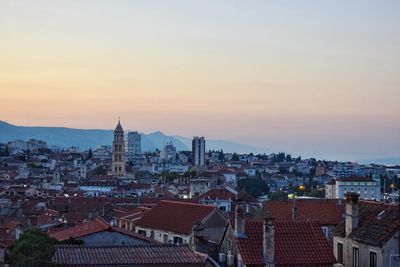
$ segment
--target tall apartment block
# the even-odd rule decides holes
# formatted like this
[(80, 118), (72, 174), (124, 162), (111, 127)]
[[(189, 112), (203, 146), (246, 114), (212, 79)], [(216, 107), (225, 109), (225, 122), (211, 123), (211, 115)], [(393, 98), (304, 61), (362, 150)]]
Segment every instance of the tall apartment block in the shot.
[(127, 141), (126, 145), (127, 147), (127, 151), (126, 156), (128, 160), (132, 160), (139, 155), (143, 154), (142, 153), (141, 148), (141, 134), (136, 131), (132, 132), (128, 132), (127, 137)]
[(192, 163), (194, 167), (200, 167), (205, 166), (205, 141), (204, 137), (199, 137), (195, 136), (192, 141)]

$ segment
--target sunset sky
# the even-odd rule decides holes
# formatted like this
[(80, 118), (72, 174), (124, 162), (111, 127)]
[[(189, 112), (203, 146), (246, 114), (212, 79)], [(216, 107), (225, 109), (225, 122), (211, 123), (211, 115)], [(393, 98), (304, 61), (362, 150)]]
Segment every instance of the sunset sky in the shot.
[(347, 1), (266, 1), (164, 1), (4, 1), (0, 1), (0, 119), (18, 125), (62, 126), (80, 128), (114, 128), (119, 115), (126, 130), (137, 130), (147, 133), (156, 131), (187, 136), (202, 135), (210, 139), (224, 139), (299, 155), (342, 160), (352, 160), (400, 156), (400, 1)]

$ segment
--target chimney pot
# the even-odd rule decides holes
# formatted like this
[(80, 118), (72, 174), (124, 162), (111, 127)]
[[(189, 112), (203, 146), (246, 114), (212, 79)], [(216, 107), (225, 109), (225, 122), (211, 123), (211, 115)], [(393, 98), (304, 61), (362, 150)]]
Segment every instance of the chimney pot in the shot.
[(354, 192), (348, 192), (346, 193), (345, 194), (346, 201), (346, 205), (345, 232), (346, 236), (350, 234), (350, 233), (358, 227), (358, 204), (359, 194), (358, 194)]
[(237, 205), (235, 208), (235, 236), (238, 237), (245, 237), (245, 222), (244, 213), (243, 209), (241, 205)]
[(268, 266), (273, 266), (274, 262), (274, 236), (275, 232), (274, 227), (274, 218), (272, 218), (268, 212), (264, 220), (263, 229), (263, 251), (264, 261), (267, 267)]

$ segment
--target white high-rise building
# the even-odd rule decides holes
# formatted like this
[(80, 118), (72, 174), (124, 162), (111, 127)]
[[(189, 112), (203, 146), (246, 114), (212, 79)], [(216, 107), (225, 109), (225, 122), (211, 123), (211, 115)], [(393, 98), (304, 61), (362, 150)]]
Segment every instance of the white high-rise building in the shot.
[(205, 165), (205, 141), (204, 137), (199, 137), (195, 136), (192, 141), (192, 162), (193, 166), (198, 167), (206, 166)]
[(173, 160), (175, 158), (176, 154), (176, 148), (173, 144), (172, 142), (168, 142), (164, 144), (163, 150), (162, 150), (160, 155), (161, 159), (166, 160)]
[(126, 167), (125, 152), (124, 131), (120, 123), (120, 121), (118, 121), (118, 123), (114, 131), (114, 139), (112, 145), (112, 160), (111, 171), (114, 176), (116, 176), (121, 177), (126, 175)]
[(127, 152), (126, 156), (128, 160), (132, 160), (139, 155), (141, 155), (142, 154), (141, 149), (141, 134), (136, 131), (132, 132), (129, 132), (127, 135)]

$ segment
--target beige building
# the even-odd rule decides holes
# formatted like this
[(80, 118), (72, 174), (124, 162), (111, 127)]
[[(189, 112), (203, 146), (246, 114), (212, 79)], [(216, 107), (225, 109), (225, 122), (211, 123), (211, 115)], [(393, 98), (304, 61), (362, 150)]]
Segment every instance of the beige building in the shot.
[(366, 266), (373, 267), (394, 267), (400, 266), (400, 211), (398, 206), (371, 201), (358, 201), (359, 194), (347, 192), (346, 195), (346, 216), (344, 221), (333, 231), (334, 241), (334, 253), (338, 263), (346, 267), (362, 267)]

